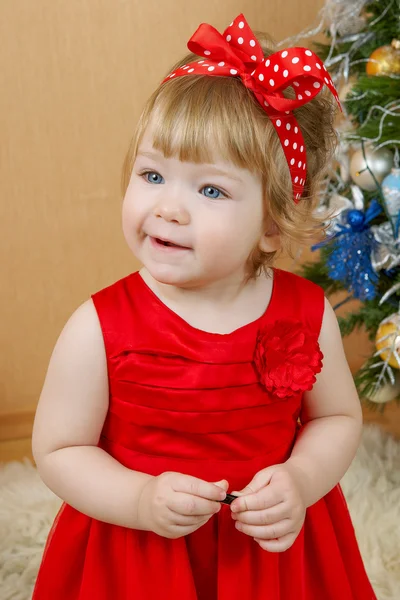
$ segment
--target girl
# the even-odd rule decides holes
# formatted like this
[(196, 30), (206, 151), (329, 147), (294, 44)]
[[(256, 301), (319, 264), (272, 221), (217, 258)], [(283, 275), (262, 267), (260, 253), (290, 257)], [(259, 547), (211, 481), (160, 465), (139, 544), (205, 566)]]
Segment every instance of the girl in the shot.
[(33, 435), (33, 452), (43, 481), (65, 501), (50, 534), (33, 596), (34, 600), (184, 599), (193, 600), (373, 600), (375, 596), (364, 570), (345, 501), (338, 483), (353, 459), (360, 437), (362, 419), (357, 394), (345, 359), (336, 318), (320, 287), (272, 266), (277, 249), (293, 240), (303, 241), (316, 232), (315, 204), (317, 186), (332, 155), (335, 139), (331, 94), (338, 98), (328, 73), (316, 55), (301, 47), (272, 53), (262, 35), (256, 37), (240, 14), (222, 35), (203, 23), (188, 43), (191, 53), (173, 69), (148, 101), (126, 159), (124, 177), (123, 229), (127, 244), (144, 267), (94, 295), (71, 316), (54, 349), (37, 412)]

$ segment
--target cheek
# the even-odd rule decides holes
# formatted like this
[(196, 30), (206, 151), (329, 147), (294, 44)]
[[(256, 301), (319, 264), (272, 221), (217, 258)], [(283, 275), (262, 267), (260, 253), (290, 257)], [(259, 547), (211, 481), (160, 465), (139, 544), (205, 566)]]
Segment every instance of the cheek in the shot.
[(130, 229), (134, 228), (141, 224), (143, 220), (144, 216), (143, 212), (144, 203), (140, 203), (138, 200), (138, 196), (133, 188), (134, 187), (129, 187), (125, 196), (122, 207), (122, 218), (123, 226)]

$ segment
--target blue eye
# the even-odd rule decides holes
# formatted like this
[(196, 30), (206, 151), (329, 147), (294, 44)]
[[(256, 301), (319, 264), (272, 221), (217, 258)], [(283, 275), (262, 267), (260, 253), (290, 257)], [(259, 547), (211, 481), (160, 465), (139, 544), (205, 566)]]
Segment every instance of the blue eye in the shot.
[(141, 174), (146, 177), (145, 178), (148, 183), (158, 184), (162, 183), (163, 177), (156, 172), (148, 171)]
[[(224, 196), (224, 194), (217, 188), (213, 186), (205, 186), (201, 189), (204, 190), (204, 195), (209, 198), (214, 199), (218, 199), (222, 196)], [(209, 195), (206, 194), (211, 194)]]

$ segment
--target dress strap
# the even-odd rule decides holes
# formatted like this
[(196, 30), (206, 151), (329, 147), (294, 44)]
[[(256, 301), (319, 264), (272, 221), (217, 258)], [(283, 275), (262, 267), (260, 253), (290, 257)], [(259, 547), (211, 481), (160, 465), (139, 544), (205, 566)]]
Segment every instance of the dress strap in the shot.
[(281, 318), (296, 318), (302, 322), (319, 337), (324, 313), (324, 305), (325, 301), (324, 290), (316, 284), (296, 274), (278, 269), (274, 272), (277, 278), (279, 293), (279, 301)]

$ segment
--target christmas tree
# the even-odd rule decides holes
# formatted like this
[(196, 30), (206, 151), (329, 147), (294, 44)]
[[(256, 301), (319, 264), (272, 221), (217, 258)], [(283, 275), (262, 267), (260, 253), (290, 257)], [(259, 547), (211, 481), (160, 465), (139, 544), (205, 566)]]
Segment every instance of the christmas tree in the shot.
[(327, 0), (322, 15), (328, 44), (314, 44), (314, 49), (324, 62), (338, 88), (344, 111), (338, 124), (340, 142), (335, 162), (321, 192), (321, 211), (328, 210), (331, 216), (326, 240), (313, 249), (318, 252), (317, 261), (303, 264), (301, 274), (322, 286), (328, 295), (341, 290), (347, 291), (346, 298), (340, 305), (353, 298), (360, 300), (359, 308), (338, 319), (344, 337), (357, 328), (365, 328), (369, 338), (375, 342), (375, 350), (354, 377), (361, 398), (370, 405), (383, 407), (387, 401), (400, 398), (400, 177), (399, 158), (400, 136), (400, 0), (382, 0), (374, 2), (359, 0)]

